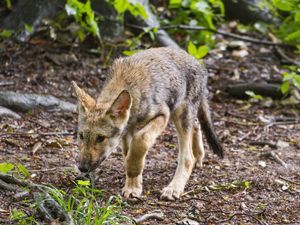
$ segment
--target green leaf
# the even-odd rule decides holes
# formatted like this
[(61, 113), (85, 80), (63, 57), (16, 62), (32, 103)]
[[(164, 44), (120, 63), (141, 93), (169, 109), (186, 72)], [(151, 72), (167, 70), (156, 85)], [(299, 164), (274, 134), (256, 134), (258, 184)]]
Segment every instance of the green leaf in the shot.
[(296, 22), (300, 22), (300, 11), (299, 11), (295, 13), (294, 18), (295, 23)]
[(20, 219), (25, 216), (27, 215), (22, 211), (15, 208), (14, 208), (12, 212), (11, 217), (12, 220), (16, 220)]
[(12, 10), (12, 5), (11, 0), (5, 0), (6, 4), (6, 7), (10, 10)]
[(246, 94), (253, 98), (258, 100), (262, 100), (264, 98), (260, 95), (255, 94), (253, 91), (245, 91), (245, 95)]
[(190, 41), (188, 45), (188, 53), (195, 57), (196, 59), (197, 53), (197, 49), (195, 45), (194, 46), (193, 42)]
[(296, 30), (298, 31), (293, 32), (285, 37), (284, 40), (286, 41), (290, 41), (300, 38), (300, 30)]
[(127, 0), (115, 0), (114, 3), (114, 8), (117, 10), (118, 14), (121, 14), (125, 12), (128, 8), (129, 3), (128, 2)]
[(77, 183), (78, 185), (85, 186), (90, 186), (91, 185), (89, 180), (78, 180)]
[(295, 75), (293, 81), (294, 86), (297, 87), (300, 91), (300, 75)]
[(210, 8), (208, 3), (204, 1), (193, 1), (190, 7), (191, 7), (192, 10), (204, 13), (205, 14), (210, 14), (210, 10), (209, 10)]
[(169, 8), (175, 9), (176, 8), (180, 8), (182, 3), (182, 0), (169, 0)]
[(14, 165), (14, 164), (3, 162), (4, 163), (0, 163), (0, 172), (5, 173), (5, 174), (13, 170), (15, 166)]
[(11, 36), (13, 33), (13, 31), (9, 30), (2, 30), (0, 33), (0, 38), (7, 38), (11, 37)]
[(22, 173), (24, 176), (29, 177), (30, 176), (30, 172), (22, 165), (20, 164), (15, 165), (17, 166), (17, 168), (18, 172)]
[(204, 46), (200, 46), (197, 51), (197, 59), (200, 59), (206, 56), (209, 51), (209, 48), (207, 46), (203, 45)]
[(290, 0), (274, 0), (272, 1), (276, 8), (280, 9), (278, 10), (287, 11), (292, 11), (294, 9), (296, 1)]
[(247, 189), (248, 189), (250, 185), (249, 181), (245, 180), (247, 181), (242, 182), (244, 183), (244, 187)]
[(130, 50), (125, 50), (121, 53), (126, 56), (130, 56), (140, 51), (141, 50), (134, 50), (128, 51)]
[(33, 26), (30, 25), (26, 23), (24, 23), (25, 29), (27, 32), (31, 34), (32, 32), (33, 34)]
[(290, 86), (290, 84), (287, 80), (285, 83), (284, 81), (281, 85), (281, 92), (284, 94), (288, 93)]

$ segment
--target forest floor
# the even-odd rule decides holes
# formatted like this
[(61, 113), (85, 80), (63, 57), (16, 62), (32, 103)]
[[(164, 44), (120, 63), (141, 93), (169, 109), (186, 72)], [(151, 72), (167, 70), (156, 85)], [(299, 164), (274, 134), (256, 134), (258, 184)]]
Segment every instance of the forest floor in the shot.
[[(226, 85), (242, 82), (277, 82), (281, 80), (279, 68), (280, 62), (273, 49), (269, 47), (245, 43), (246, 56), (233, 49), (222, 50), (221, 44), (229, 44), (224, 41), (208, 55), (205, 60), (210, 74), (209, 83), (211, 107), (215, 128), (225, 147), (225, 158), (221, 160), (213, 154), (206, 144), (206, 155), (203, 168), (195, 168), (185, 190), (187, 194), (179, 200), (172, 202), (159, 201), (160, 192), (171, 180), (177, 165), (176, 160), (178, 149), (176, 134), (174, 127), (171, 123), (149, 151), (144, 172), (144, 197), (140, 199), (126, 200), (122, 214), (135, 217), (159, 210), (164, 213), (164, 221), (149, 220), (143, 224), (193, 224), (192, 220), (202, 224), (300, 224), (300, 123), (284, 121), (284, 118), (297, 118), (299, 111), (291, 106), (282, 107), (275, 102), (268, 108), (261, 102), (254, 103), (247, 100), (237, 100), (226, 94), (223, 90)], [(38, 41), (22, 44), (7, 41), (0, 43), (0, 89), (18, 92), (49, 94), (76, 104), (76, 98), (70, 82), (74, 80), (89, 93), (93, 96), (97, 96), (106, 77), (106, 69), (101, 58), (78, 49), (49, 42)], [(40, 109), (25, 113), (20, 113), (23, 119), (0, 118), (0, 162), (21, 163), (34, 175), (30, 178), (33, 182), (50, 184), (67, 191), (77, 175), (77, 164), (78, 154), (76, 139), (77, 113), (67, 112), (50, 112)], [(124, 166), (120, 149), (112, 154), (101, 166), (97, 172), (99, 178), (96, 182), (96, 188), (106, 190), (105, 198), (119, 194), (124, 184)], [(23, 203), (12, 200), (13, 192), (0, 191), (0, 218), (7, 218), (10, 211), (14, 208), (30, 211)], [(286, 168), (271, 157), (263, 156), (271, 151), (287, 164)], [(33, 146), (41, 142), (41, 147), (33, 155)], [(59, 135), (59, 132), (64, 132), (70, 135)], [(189, 218), (191, 222), (183, 222)]]

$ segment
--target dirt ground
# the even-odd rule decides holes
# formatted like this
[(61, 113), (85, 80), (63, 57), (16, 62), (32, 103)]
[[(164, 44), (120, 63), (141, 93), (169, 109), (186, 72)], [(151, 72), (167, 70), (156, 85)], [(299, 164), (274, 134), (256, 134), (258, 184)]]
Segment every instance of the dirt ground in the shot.
[[(164, 221), (150, 220), (143, 224), (194, 224), (191, 220), (196, 221), (201, 224), (300, 224), (300, 123), (276, 119), (285, 118), (296, 118), (300, 111), (290, 106), (282, 107), (276, 104), (267, 108), (263, 104), (233, 99), (222, 91), (226, 85), (240, 82), (257, 81), (279, 81), (281, 77), (278, 68), (280, 63), (272, 48), (248, 44), (248, 56), (242, 57), (236, 56), (232, 50), (223, 51), (217, 48), (205, 59), (210, 75), (211, 108), (216, 130), (224, 145), (226, 152), (223, 161), (214, 155), (206, 144), (207, 155), (202, 168), (195, 168), (186, 187), (186, 195), (180, 200), (173, 202), (159, 201), (160, 192), (171, 180), (176, 168), (176, 160), (178, 149), (175, 129), (171, 123), (148, 153), (144, 174), (144, 196), (140, 199), (128, 200), (122, 214), (136, 217), (155, 211), (163, 211)], [(76, 99), (70, 84), (73, 79), (92, 95), (96, 97), (105, 79), (106, 69), (99, 57), (76, 48), (51, 43), (35, 42), (24, 44), (18, 44), (8, 41), (0, 44), (0, 89), (19, 92), (49, 94), (76, 104)], [(77, 117), (77, 113), (49, 112), (42, 109), (21, 114), (22, 119), (0, 118), (0, 162), (22, 163), (34, 176), (31, 180), (38, 183), (50, 183), (57, 187), (67, 190), (76, 176), (76, 165), (78, 154), (75, 140)], [(99, 179), (96, 183), (96, 187), (107, 191), (109, 195), (119, 195), (124, 184), (124, 166), (120, 149), (118, 149), (109, 159), (102, 164), (97, 173)], [(13, 193), (0, 190), (0, 218), (7, 218), (9, 210), (16, 207), (26, 211), (26, 207), (12, 199)], [(286, 168), (267, 154), (269, 152), (274, 153), (287, 164)], [(33, 154), (33, 148), (39, 141), (42, 147)], [(275, 143), (275, 146), (264, 144), (260, 142)], [(55, 132), (64, 132), (66, 135), (56, 135)], [(249, 187), (242, 185), (249, 182)], [(190, 222), (183, 222), (189, 218)]]

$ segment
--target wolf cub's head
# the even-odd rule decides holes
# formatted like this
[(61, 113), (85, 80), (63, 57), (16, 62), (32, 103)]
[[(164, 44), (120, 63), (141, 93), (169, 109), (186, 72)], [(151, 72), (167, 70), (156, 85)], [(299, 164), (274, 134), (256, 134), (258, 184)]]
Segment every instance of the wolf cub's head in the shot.
[(90, 96), (77, 86), (76, 82), (72, 82), (79, 101), (78, 134), (78, 140), (80, 153), (79, 162), (79, 170), (82, 172), (88, 172), (94, 170), (102, 161), (106, 159), (119, 143), (121, 135), (127, 124), (129, 117), (132, 99), (128, 91), (124, 90), (118, 95), (116, 99), (112, 99), (112, 103), (108, 102), (101, 102), (101, 99), (97, 102)]

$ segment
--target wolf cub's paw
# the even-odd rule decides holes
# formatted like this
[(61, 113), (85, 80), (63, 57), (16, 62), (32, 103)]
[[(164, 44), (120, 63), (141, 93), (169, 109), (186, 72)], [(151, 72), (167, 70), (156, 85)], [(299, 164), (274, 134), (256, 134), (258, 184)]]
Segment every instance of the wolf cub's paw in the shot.
[(126, 198), (135, 197), (139, 197), (142, 193), (142, 188), (140, 187), (141, 188), (137, 187), (124, 187), (122, 190), (122, 195)]
[(140, 174), (139, 176), (132, 178), (126, 177), (125, 186), (122, 190), (122, 194), (125, 198), (129, 198), (130, 196), (135, 197), (139, 197), (142, 193), (142, 178)]
[(180, 198), (180, 197), (183, 192), (183, 191), (177, 189), (173, 187), (168, 187), (170, 186), (166, 187), (162, 190), (162, 193), (160, 199), (162, 200), (175, 201), (175, 200)]

